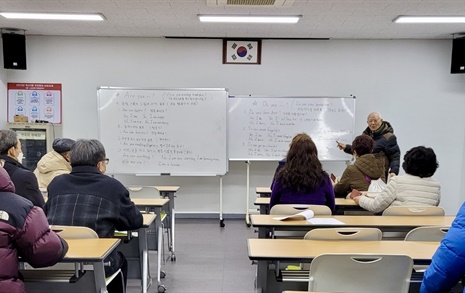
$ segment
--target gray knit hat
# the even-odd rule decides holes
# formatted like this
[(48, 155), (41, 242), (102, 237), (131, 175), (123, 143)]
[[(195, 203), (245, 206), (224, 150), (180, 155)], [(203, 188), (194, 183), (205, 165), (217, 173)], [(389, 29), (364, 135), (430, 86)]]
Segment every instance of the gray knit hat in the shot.
[(75, 143), (75, 141), (71, 139), (65, 138), (57, 138), (59, 139), (55, 139), (52, 146), (55, 151), (59, 153), (63, 153), (71, 150), (72, 147)]

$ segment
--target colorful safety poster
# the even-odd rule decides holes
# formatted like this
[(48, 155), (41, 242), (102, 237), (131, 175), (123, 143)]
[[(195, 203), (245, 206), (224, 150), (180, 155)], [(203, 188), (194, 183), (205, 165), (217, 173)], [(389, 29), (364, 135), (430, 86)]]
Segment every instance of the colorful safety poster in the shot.
[(61, 113), (62, 91), (62, 84), (30, 83), (7, 83), (8, 95), (8, 122), (14, 122), (14, 115), (22, 115), (27, 116), (29, 122), (36, 122), (36, 120), (40, 120), (42, 122), (56, 123), (61, 124)]

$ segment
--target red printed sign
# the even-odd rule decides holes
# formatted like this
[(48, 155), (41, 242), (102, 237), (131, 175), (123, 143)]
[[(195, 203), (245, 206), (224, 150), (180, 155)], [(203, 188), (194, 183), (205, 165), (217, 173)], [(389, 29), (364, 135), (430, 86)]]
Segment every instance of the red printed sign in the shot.
[(14, 115), (22, 115), (27, 116), (30, 122), (34, 122), (37, 120), (46, 121), (52, 123), (61, 123), (62, 84), (29, 83), (7, 83), (8, 95), (8, 122), (14, 122)]

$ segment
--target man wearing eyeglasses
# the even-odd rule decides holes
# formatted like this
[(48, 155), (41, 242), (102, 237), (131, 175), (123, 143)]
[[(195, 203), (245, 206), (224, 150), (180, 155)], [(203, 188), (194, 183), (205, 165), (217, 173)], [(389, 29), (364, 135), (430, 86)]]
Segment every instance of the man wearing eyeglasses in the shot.
[[(80, 139), (71, 147), (70, 160), (72, 169), (70, 174), (65, 174), (55, 177), (48, 186), (48, 200), (44, 208), (50, 225), (62, 225), (85, 226), (95, 230), (100, 238), (112, 238), (116, 230), (126, 231), (139, 229), (143, 223), (142, 215), (129, 197), (129, 192), (119, 181), (104, 174), (109, 160), (106, 156), (105, 150), (100, 141), (94, 139), (88, 140)], [(125, 286), (127, 279), (127, 260), (121, 252), (113, 251), (104, 261), (110, 265), (105, 267), (105, 276), (110, 276), (120, 268), (123, 273)], [(108, 288), (110, 292), (120, 292), (122, 288), (111, 288), (118, 285), (117, 282), (111, 282)]]

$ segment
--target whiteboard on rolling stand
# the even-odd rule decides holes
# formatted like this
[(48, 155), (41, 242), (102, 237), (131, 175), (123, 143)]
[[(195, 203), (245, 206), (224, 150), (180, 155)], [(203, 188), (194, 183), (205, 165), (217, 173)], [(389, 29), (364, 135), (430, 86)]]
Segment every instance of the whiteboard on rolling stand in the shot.
[(317, 147), (320, 160), (348, 160), (348, 155), (337, 148), (337, 141), (347, 144), (351, 143), (354, 137), (355, 107), (355, 97), (307, 97), (295, 96), (283, 97), (249, 96), (230, 96), (228, 100), (229, 138), (229, 160), (273, 161), (280, 160), (285, 157), (292, 139), (296, 134), (304, 132), (310, 135)]
[(228, 93), (226, 89), (181, 89), (99, 87), (97, 93), (98, 99), (99, 137), (106, 150), (107, 157), (111, 159), (106, 172), (110, 174), (133, 174), (143, 176), (160, 175), (195, 176), (204, 176), (225, 175), (228, 170), (227, 137), (227, 101)]

